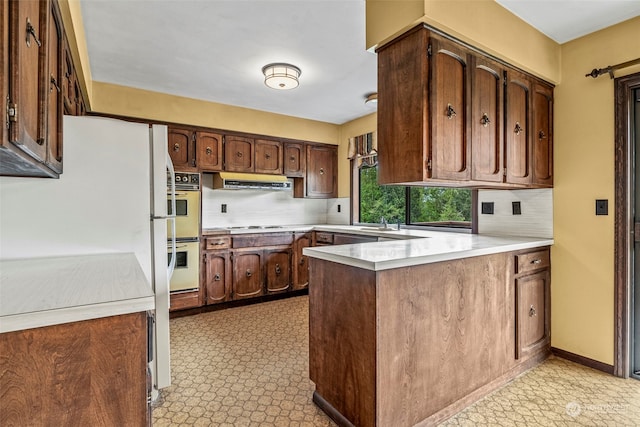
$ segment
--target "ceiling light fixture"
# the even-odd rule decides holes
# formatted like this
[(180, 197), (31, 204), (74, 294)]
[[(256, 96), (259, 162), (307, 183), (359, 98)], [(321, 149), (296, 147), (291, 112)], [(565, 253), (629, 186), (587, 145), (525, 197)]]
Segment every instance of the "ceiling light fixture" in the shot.
[(262, 69), (265, 78), (265, 85), (271, 88), (282, 90), (292, 89), (298, 87), (299, 82), (298, 80), (301, 74), (301, 69), (291, 64), (281, 63), (273, 63), (265, 65)]
[(368, 95), (367, 94), (365, 101), (365, 105), (372, 106), (376, 106), (378, 101), (378, 94), (376, 93), (372, 93)]

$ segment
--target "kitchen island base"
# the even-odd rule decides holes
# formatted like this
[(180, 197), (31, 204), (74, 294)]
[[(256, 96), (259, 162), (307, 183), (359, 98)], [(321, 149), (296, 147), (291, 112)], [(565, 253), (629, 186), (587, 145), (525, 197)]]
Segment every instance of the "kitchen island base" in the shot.
[[(309, 311), (310, 315), (310, 378), (317, 385), (313, 401), (340, 425), (394, 427), (437, 424), (544, 360), (550, 354), (549, 283), (547, 262), (536, 257), (527, 271), (535, 279), (526, 282), (536, 304), (542, 300), (543, 306), (536, 306), (530, 317), (517, 319), (518, 306), (532, 302), (518, 294), (516, 285), (524, 273), (517, 267), (518, 257), (532, 251), (515, 251), (376, 271), (310, 257)], [(526, 337), (527, 353), (516, 351), (524, 337)], [(537, 253), (548, 254), (547, 248)]]

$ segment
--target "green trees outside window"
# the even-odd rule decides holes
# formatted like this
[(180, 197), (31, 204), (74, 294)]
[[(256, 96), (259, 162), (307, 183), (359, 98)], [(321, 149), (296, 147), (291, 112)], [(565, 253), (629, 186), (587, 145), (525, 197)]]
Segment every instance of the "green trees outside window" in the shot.
[(377, 167), (365, 167), (359, 170), (359, 188), (360, 214), (359, 223), (380, 223), (382, 217), (389, 223), (398, 223), (416, 225), (441, 225), (451, 227), (471, 227), (472, 201), (471, 190), (467, 189), (453, 188), (427, 187), (381, 186), (377, 184)]

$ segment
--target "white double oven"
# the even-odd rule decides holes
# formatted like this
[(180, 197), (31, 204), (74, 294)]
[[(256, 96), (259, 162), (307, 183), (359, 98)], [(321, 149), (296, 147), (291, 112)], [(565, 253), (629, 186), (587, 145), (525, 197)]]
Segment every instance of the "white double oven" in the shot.
[[(175, 268), (170, 281), (170, 292), (181, 292), (197, 290), (199, 286), (199, 234), (200, 212), (200, 173), (175, 172), (175, 212), (172, 212), (170, 197), (168, 201), (168, 214), (175, 214), (175, 234), (176, 238), (175, 255)], [(169, 261), (172, 256), (172, 247), (168, 245)], [(168, 235), (172, 236), (172, 228), (168, 226)]]

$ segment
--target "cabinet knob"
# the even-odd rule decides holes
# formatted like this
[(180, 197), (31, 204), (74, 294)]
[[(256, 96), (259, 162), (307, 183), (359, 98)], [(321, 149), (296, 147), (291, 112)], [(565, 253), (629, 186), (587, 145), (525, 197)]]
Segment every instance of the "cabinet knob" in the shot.
[(212, 149), (210, 147), (206, 147), (206, 151), (205, 149), (207, 155), (211, 155), (212, 153)]
[(242, 158), (243, 156), (242, 152), (238, 152), (236, 153), (237, 157)]
[(532, 304), (530, 307), (529, 313), (529, 317), (532, 317), (537, 315), (536, 310)]
[(180, 149), (180, 144), (176, 143), (175, 143), (173, 147), (173, 151), (176, 152), (178, 152)]
[(38, 46), (39, 47), (43, 46), (35, 31), (35, 29), (31, 23), (29, 18), (27, 18), (26, 25), (26, 43), (27, 47), (30, 47), (31, 43), (31, 38), (32, 36), (34, 40)]
[(531, 263), (532, 264), (539, 264), (543, 261), (540, 259), (534, 259), (536, 260), (532, 260)]
[(281, 273), (281, 269), (279, 264), (276, 264), (275, 269), (275, 271), (276, 275), (280, 275)]
[(325, 173), (323, 168), (319, 168), (321, 169), (319, 171), (320, 175), (324, 175), (324, 173)]
[(248, 277), (248, 278), (252, 276), (252, 273), (250, 269), (247, 269), (246, 273), (246, 277)]
[(544, 131), (540, 130), (538, 135), (539, 139), (545, 139), (546, 137), (546, 133), (545, 135)]
[(214, 277), (214, 281), (220, 281), (221, 279), (221, 277), (219, 273), (216, 273)]
[(481, 119), (480, 118), (480, 123), (481, 123), (483, 127), (487, 127), (490, 122), (491, 122), (487, 114), (485, 113), (483, 113), (483, 115)]
[(446, 112), (448, 119), (452, 119), (453, 118), (457, 115), (451, 104), (449, 104), (448, 103)]
[(520, 134), (523, 130), (524, 129), (520, 126), (519, 122), (516, 122), (515, 128), (514, 131), (516, 135), (520, 135)]
[(294, 162), (295, 161), (295, 157), (293, 156), (291, 156), (290, 159), (291, 162)]
[(301, 266), (304, 265), (305, 261), (305, 259), (303, 258), (301, 259), (300, 259), (299, 263)]

